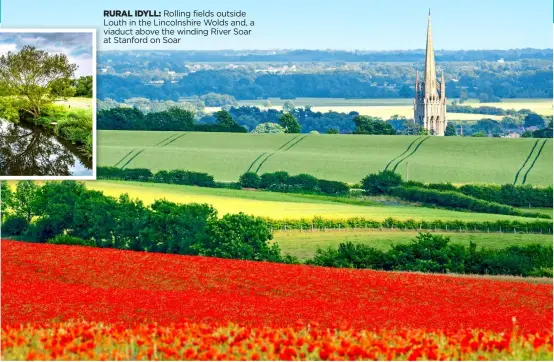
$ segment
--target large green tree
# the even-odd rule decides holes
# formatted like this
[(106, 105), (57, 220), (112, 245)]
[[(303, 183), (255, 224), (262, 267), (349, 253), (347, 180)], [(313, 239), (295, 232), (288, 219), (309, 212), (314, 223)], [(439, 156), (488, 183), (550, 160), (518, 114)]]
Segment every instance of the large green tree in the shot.
[(397, 133), (392, 126), (387, 122), (385, 122), (379, 118), (375, 117), (358, 115), (353, 120), (355, 127), (354, 134), (362, 134), (385, 135), (394, 135)]
[(224, 110), (221, 110), (217, 112), (216, 111), (215, 116), (217, 123), (218, 124), (229, 129), (237, 125), (236, 124), (236, 123), (228, 111)]
[(299, 123), (294, 116), (290, 113), (284, 113), (280, 118), (280, 125), (285, 129), (285, 133), (300, 133), (300, 125)]
[(449, 123), (448, 123), (446, 128), (445, 131), (445, 136), (456, 136), (456, 130), (455, 125), (451, 122)]
[(80, 78), (73, 81), (72, 80), (72, 84), (75, 88), (75, 96), (86, 97), (92, 98), (93, 94), (93, 81), (92, 76), (81, 76)]
[(37, 197), (37, 193), (39, 189), (36, 184), (32, 181), (21, 181), (17, 183), (16, 190), (11, 201), (11, 205), (14, 210), (16, 215), (24, 217), (29, 223), (34, 215), (34, 203)]
[(71, 96), (75, 93), (75, 88), (71, 86), (71, 79), (77, 69), (77, 65), (70, 63), (66, 54), (51, 54), (31, 46), (25, 46), (18, 52), (10, 52), (6, 55), (0, 56), (0, 80), (14, 95), (24, 97), (27, 102), (21, 109), (27, 112), (34, 118), (38, 118), (45, 105), (49, 104), (56, 99)]

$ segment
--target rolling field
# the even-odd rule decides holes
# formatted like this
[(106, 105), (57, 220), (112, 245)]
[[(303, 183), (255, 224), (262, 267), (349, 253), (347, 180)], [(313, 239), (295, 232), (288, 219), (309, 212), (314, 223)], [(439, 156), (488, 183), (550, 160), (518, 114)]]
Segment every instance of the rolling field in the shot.
[(552, 360), (552, 285), (516, 280), (492, 280), (484, 278), (332, 268), (141, 252), (74, 246), (30, 243), (1, 240), (2, 270), (2, 336), (2, 359), (9, 360), (197, 360), (274, 360), (393, 360), (400, 359), (417, 360), (505, 360)]
[(517, 182), (538, 185), (552, 185), (552, 140), (452, 137), (396, 136), (277, 134), (279, 135), (180, 132), (98, 131), (98, 165), (132, 168), (148, 168), (153, 171), (179, 169), (206, 172), (221, 181), (237, 181), (240, 175), (247, 171), (262, 173), (285, 170), (292, 174), (306, 173), (325, 179), (356, 183), (368, 174), (388, 168), (400, 173), (404, 178), (425, 182), (480, 183), (512, 184), (518, 174)]
[[(275, 232), (273, 240), (278, 244), (284, 253), (288, 253), (303, 260), (313, 257), (318, 247), (322, 249), (329, 247), (337, 248), (340, 243), (349, 242), (368, 245), (380, 250), (388, 250), (392, 244), (399, 244), (410, 243), (419, 233), (415, 231), (350, 231), (303, 232), (293, 231), (281, 231)], [(515, 245), (521, 246), (534, 243), (552, 245), (552, 235), (495, 233), (457, 233), (439, 232), (440, 235), (448, 236), (453, 243), (468, 246), (471, 239), (477, 244), (478, 248), (483, 247), (499, 249)]]
[(208, 188), (188, 186), (119, 181), (98, 181), (86, 182), (87, 188), (101, 191), (105, 194), (116, 198), (123, 193), (127, 193), (133, 198), (137, 198), (148, 204), (158, 199), (166, 199), (170, 201), (181, 203), (208, 203), (218, 210), (220, 216), (225, 214), (243, 212), (247, 214), (278, 219), (288, 219), (311, 218), (315, 216), (335, 218), (362, 217), (377, 220), (382, 220), (391, 217), (401, 220), (411, 219), (420, 220), (450, 220), (473, 221), (513, 220), (530, 221), (535, 219), (514, 216), (463, 212), (412, 206), (363, 206), (347, 204), (325, 200), (316, 200), (300, 195), (260, 191), (254, 191)]

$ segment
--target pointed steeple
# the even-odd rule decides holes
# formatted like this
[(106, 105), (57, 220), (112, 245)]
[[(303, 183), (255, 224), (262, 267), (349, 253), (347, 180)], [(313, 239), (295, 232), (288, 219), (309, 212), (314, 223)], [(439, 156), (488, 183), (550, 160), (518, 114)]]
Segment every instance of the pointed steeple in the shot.
[(419, 74), (417, 70), (416, 69), (416, 73), (415, 88), (415, 92), (418, 92), (419, 90)]
[(425, 72), (424, 77), (425, 87), (425, 91), (426, 97), (437, 93), (436, 74), (434, 52), (433, 47), (432, 36), (431, 21), (430, 8), (429, 10), (428, 20), (427, 35), (426, 51), (425, 64)]

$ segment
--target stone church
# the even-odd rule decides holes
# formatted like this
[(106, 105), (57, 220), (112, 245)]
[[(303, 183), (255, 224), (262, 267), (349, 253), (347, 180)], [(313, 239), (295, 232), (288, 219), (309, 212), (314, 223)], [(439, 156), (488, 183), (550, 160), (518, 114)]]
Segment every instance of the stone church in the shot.
[(446, 96), (444, 75), (441, 71), (441, 80), (437, 82), (434, 53), (432, 40), (431, 21), (431, 15), (429, 10), (427, 33), (427, 39), (425, 57), (425, 64), (423, 80), (420, 81), (418, 72), (416, 70), (416, 77), (414, 107), (414, 121), (428, 131), (430, 135), (443, 136), (447, 125), (446, 112)]

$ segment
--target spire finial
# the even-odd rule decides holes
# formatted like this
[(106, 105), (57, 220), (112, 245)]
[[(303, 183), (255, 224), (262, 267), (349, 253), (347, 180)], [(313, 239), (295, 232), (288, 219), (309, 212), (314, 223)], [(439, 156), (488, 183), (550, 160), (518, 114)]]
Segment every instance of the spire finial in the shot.
[(428, 17), (429, 16), (431, 16), (431, 12), (429, 7)]

